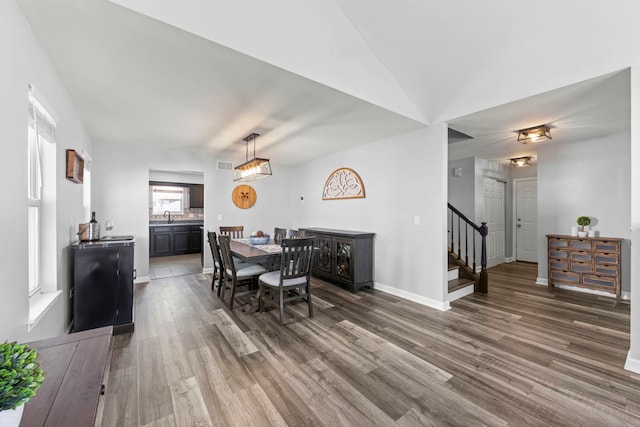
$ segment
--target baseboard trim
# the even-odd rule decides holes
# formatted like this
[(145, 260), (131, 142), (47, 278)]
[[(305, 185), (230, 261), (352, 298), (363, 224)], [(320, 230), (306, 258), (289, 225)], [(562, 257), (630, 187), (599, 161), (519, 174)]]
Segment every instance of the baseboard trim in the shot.
[(507, 257), (506, 259), (505, 257), (505, 262), (508, 263), (514, 262), (515, 261), (515, 257)]
[(150, 276), (139, 276), (141, 277), (137, 277), (134, 281), (134, 284), (147, 283), (151, 281)]
[(548, 286), (548, 279), (544, 278), (538, 277), (535, 282), (537, 285)]
[(640, 374), (640, 360), (638, 359), (632, 358), (629, 351), (627, 355), (626, 361), (624, 367), (624, 369), (632, 372)]
[(374, 282), (374, 289), (385, 292), (390, 294), (410, 301), (415, 302), (440, 311), (445, 311), (450, 310), (450, 306), (449, 301), (440, 302), (429, 298), (406, 291), (388, 286), (377, 282)]
[(204, 268), (202, 269), (202, 273), (205, 274), (213, 273), (214, 270), (213, 267), (207, 267), (209, 268)]

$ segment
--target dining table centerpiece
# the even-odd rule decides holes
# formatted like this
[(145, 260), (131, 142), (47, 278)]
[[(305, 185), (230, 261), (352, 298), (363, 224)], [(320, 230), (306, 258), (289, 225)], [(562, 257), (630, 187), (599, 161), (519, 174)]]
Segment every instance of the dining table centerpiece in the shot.
[(252, 232), (249, 239), (252, 245), (263, 245), (269, 243), (270, 239), (270, 235), (265, 233), (261, 230), (257, 230), (257, 231)]

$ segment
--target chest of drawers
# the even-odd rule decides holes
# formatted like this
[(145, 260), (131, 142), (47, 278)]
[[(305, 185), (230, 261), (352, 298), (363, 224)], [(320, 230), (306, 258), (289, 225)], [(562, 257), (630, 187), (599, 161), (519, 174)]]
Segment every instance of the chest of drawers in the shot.
[(556, 285), (567, 285), (597, 290), (614, 294), (620, 299), (621, 287), (621, 274), (620, 259), (622, 238), (588, 237), (583, 238), (563, 235), (547, 235), (548, 243), (548, 283), (550, 288)]

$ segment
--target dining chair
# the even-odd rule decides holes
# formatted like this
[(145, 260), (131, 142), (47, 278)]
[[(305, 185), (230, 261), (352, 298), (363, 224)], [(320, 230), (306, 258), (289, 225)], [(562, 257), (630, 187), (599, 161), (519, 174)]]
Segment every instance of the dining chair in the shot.
[[(231, 289), (231, 297), (228, 304), (230, 309), (233, 309), (235, 298), (255, 292), (255, 288), (251, 290), (251, 284), (255, 284), (259, 276), (267, 271), (265, 268), (257, 264), (246, 264), (238, 268), (234, 264), (230, 246), (230, 236), (224, 235), (219, 235), (218, 240), (221, 254), (221, 258), (223, 262), (223, 274), (221, 298), (224, 302), (224, 295), (227, 289)], [(238, 292), (238, 288), (242, 286), (247, 286), (246, 290)]]
[[(211, 250), (214, 263), (214, 269), (211, 286), (211, 290), (215, 290), (215, 281), (217, 277), (218, 283), (217, 294), (220, 298), (221, 293), (224, 267), (224, 263), (221, 256), (220, 249), (217, 236), (215, 232), (208, 232), (208, 239)], [(243, 268), (249, 265), (248, 264), (234, 258), (234, 265), (236, 269)]]
[(314, 253), (314, 237), (307, 238), (283, 239), (280, 270), (273, 271), (259, 275), (259, 303), (260, 311), (264, 313), (266, 300), (266, 290), (278, 290), (278, 302), (280, 313), (280, 324), (284, 326), (284, 306), (286, 302), (303, 299), (307, 301), (309, 313), (309, 317), (313, 317), (312, 296), (310, 286), (310, 276), (311, 264)]
[(231, 237), (233, 239), (243, 238), (243, 226), (220, 226), (219, 228), (221, 236), (222, 235), (227, 235)]
[(209, 244), (212, 255), (214, 261), (213, 274), (211, 285), (211, 289), (214, 290), (216, 278), (218, 278), (218, 295), (220, 295), (220, 285), (222, 281), (222, 263), (218, 246), (216, 234), (215, 232), (208, 231), (207, 234)]
[(298, 238), (302, 238), (306, 237), (306, 235), (305, 231), (301, 230), (296, 230), (290, 229), (288, 232), (288, 238), (292, 238), (296, 239)]
[(287, 230), (283, 228), (279, 228), (275, 227), (274, 230), (274, 234), (273, 239), (275, 243), (281, 243), (282, 239), (286, 238)]

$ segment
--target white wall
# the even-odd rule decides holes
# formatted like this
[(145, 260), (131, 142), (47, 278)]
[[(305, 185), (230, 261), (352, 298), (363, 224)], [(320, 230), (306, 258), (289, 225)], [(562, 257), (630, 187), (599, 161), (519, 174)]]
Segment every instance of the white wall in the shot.
[[(149, 276), (148, 186), (150, 169), (168, 171), (191, 171), (204, 173), (205, 218), (204, 222), (205, 230), (217, 230), (220, 225), (244, 225), (247, 231), (261, 229), (270, 233), (275, 226), (289, 227), (290, 218), (291, 194), (288, 168), (273, 163), (273, 176), (250, 183), (257, 193), (257, 203), (250, 209), (241, 209), (232, 204), (231, 194), (237, 183), (232, 182), (233, 173), (228, 171), (216, 171), (216, 158), (189, 152), (132, 146), (99, 142), (95, 147), (93, 174), (94, 189), (93, 198), (97, 219), (102, 222), (109, 218), (115, 223), (113, 234), (132, 234), (136, 240), (134, 266), (140, 279)], [(205, 267), (212, 267), (211, 255), (205, 239)], [(218, 215), (223, 215), (223, 220), (218, 222)]]
[[(540, 145), (538, 152), (538, 277), (547, 279), (547, 234), (569, 234), (578, 216), (584, 215), (592, 218), (592, 229), (596, 229), (601, 237), (615, 237), (630, 239), (631, 216), (631, 146), (629, 133), (622, 133), (606, 137), (573, 143)], [(627, 270), (625, 285), (622, 290), (629, 291), (628, 274)]]
[[(428, 128), (408, 133), (330, 155), (299, 166), (295, 170), (294, 195), (305, 195), (304, 201), (296, 200), (293, 210), (293, 226), (298, 227), (320, 227), (372, 232), (376, 233), (374, 280), (377, 286), (440, 308), (446, 308), (444, 290), (446, 270), (446, 176), (447, 172), (446, 149), (447, 128), (442, 124), (435, 124)], [(342, 167), (352, 168), (361, 176), (365, 187), (366, 199), (322, 200), (322, 192), (325, 181), (334, 170)], [(414, 216), (420, 216), (421, 225), (413, 225)]]
[[(40, 47), (23, 16), (13, 1), (1, 1), (0, 6), (0, 50), (4, 58), (3, 65), (0, 69), (0, 127), (3, 133), (3, 149), (6, 155), (0, 173), (0, 179), (4, 184), (2, 192), (3, 205), (0, 211), (0, 232), (4, 242), (0, 247), (0, 293), (0, 341), (11, 340), (29, 341), (64, 334), (70, 321), (69, 289), (70, 285), (69, 262), (69, 246), (76, 238), (77, 225), (83, 219), (82, 186), (65, 179), (65, 148), (91, 151), (91, 142), (78, 115), (65, 90)], [(44, 277), (62, 291), (62, 295), (34, 328), (28, 333), (27, 324), (29, 310), (28, 293), (27, 234), (26, 196), (27, 192), (27, 87), (34, 84), (58, 117), (56, 156), (56, 193), (57, 197), (56, 228), (57, 237), (55, 254), (44, 254), (48, 257), (54, 257), (57, 268), (57, 277)]]

